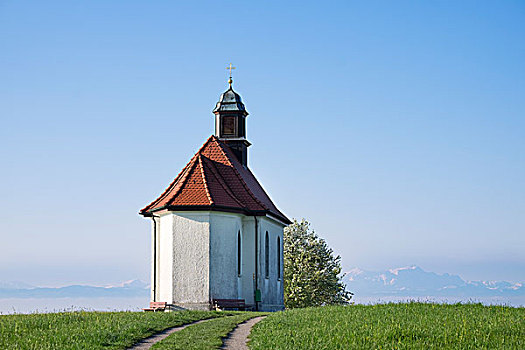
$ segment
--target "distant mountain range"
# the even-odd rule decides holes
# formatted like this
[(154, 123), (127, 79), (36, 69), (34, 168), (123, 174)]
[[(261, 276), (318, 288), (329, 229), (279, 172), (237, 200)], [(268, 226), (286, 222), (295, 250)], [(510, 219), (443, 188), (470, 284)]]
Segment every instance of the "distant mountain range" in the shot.
[[(367, 271), (356, 268), (347, 272), (343, 280), (348, 290), (360, 297), (382, 297), (386, 296), (401, 297), (492, 297), (496, 296), (507, 297), (517, 296), (521, 297), (525, 296), (525, 286), (521, 283), (514, 283), (502, 281), (466, 281), (456, 275), (446, 274), (439, 274), (425, 271), (417, 266), (411, 266), (381, 271)], [(131, 280), (117, 285), (103, 286), (74, 285), (62, 287), (35, 287), (22, 282), (0, 282), (0, 298), (55, 298), (126, 297), (147, 297), (150, 292), (148, 283), (138, 280)]]
[(102, 287), (97, 286), (75, 285), (54, 288), (50, 287), (35, 287), (22, 282), (0, 282), (0, 298), (64, 298), (68, 297), (75, 298), (104, 297), (140, 297), (149, 295), (149, 285), (139, 280), (133, 280), (124, 282), (119, 285)]
[(462, 297), (525, 296), (525, 286), (521, 283), (514, 283), (502, 281), (466, 281), (456, 275), (434, 273), (425, 271), (417, 266), (405, 267), (376, 272), (372, 271), (366, 271), (356, 268), (347, 272), (343, 280), (349, 290), (357, 296), (405, 296), (410, 297), (427, 296), (444, 297), (449, 296)]

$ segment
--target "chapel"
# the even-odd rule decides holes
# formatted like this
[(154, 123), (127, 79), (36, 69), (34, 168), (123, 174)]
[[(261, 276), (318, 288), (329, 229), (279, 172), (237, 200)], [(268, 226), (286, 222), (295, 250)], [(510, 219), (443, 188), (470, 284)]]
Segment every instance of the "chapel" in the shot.
[(215, 134), (210, 136), (188, 163), (160, 196), (140, 211), (141, 216), (152, 218), (151, 301), (168, 303), (184, 309), (211, 309), (215, 299), (242, 300), (250, 310), (275, 311), (284, 309), (283, 282), (283, 228), (291, 222), (274, 204), (248, 166), (248, 149), (251, 145), (246, 136), (246, 121), (248, 114), (239, 94), (233, 91), (231, 73), (229, 87), (221, 96), (214, 109)]

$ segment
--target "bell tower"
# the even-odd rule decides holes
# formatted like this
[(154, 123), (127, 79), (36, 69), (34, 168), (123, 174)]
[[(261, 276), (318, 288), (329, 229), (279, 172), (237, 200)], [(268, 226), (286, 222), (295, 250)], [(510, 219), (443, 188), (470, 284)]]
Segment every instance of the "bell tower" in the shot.
[(247, 149), (252, 144), (246, 140), (246, 118), (248, 114), (242, 101), (240, 95), (235, 92), (232, 87), (233, 79), (232, 81), (231, 70), (236, 68), (230, 65), (227, 69), (230, 69), (229, 85), (229, 89), (222, 94), (213, 111), (215, 115), (215, 135), (222, 141), (229, 146), (242, 165), (247, 166)]

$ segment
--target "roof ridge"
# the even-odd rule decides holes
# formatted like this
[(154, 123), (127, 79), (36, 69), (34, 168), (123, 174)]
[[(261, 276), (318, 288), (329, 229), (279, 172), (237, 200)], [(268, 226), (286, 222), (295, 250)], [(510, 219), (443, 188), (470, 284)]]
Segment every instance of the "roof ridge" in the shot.
[(215, 137), (216, 139), (215, 135), (211, 135), (206, 141), (199, 149), (196, 153), (195, 155), (200, 154), (208, 144), (210, 141), (214, 140)]
[(171, 199), (165, 205), (169, 205), (177, 196), (185, 184), (189, 177), (189, 175), (194, 168), (196, 163), (197, 157), (197, 153), (192, 159), (188, 165), (190, 165), (189, 166), (187, 170), (183, 175), (180, 180), (174, 187), (175, 191)]
[(184, 174), (191, 165), (194, 159), (197, 155), (196, 153), (186, 165), (179, 173), (176, 177), (164, 191), (159, 197), (141, 210), (140, 212), (144, 212), (148, 211), (151, 207), (160, 202), (168, 195), (170, 194), (172, 189), (177, 185), (179, 181), (183, 176)]
[(231, 189), (225, 182), (222, 178), (222, 177), (218, 175), (218, 170), (217, 170), (215, 165), (212, 160), (207, 158), (208, 157), (203, 156), (205, 162), (209, 162), (212, 164), (210, 165), (207, 164), (211, 170), (213, 175), (217, 180), (221, 186), (228, 194), (233, 199), (242, 207), (245, 209), (246, 205), (240, 201)]
[(251, 176), (257, 184), (261, 187), (262, 191), (262, 194), (265, 195), (270, 202), (273, 206), (273, 209), (271, 207), (269, 210), (271, 215), (272, 210), (276, 210), (275, 211), (283, 217), (287, 219), (286, 215), (279, 210), (279, 209), (272, 200), (270, 196), (266, 192), (253, 173), (248, 167), (246, 167), (246, 171), (250, 173)]
[(237, 176), (240, 180), (243, 186), (254, 200), (266, 210), (270, 210), (266, 205), (259, 200), (249, 188), (248, 186), (234, 165), (227, 152), (222, 146), (222, 143), (218, 138), (214, 137), (217, 142), (217, 143), (220, 147), (221, 151), (225, 156), (228, 160), (233, 169)]
[(203, 181), (203, 182), (207, 197), (208, 197), (210, 204), (211, 205), (215, 204), (208, 187), (207, 181), (206, 174), (204, 170), (203, 163), (203, 159), (202, 161), (203, 156), (199, 153), (198, 154), (198, 158), (201, 174)]
[(166, 196), (170, 194), (172, 189), (176, 186), (178, 182), (182, 177), (185, 172), (190, 166), (194, 160), (197, 156), (214, 137), (212, 134), (207, 140), (194, 155), (190, 161), (186, 165), (179, 173), (176, 177), (164, 191), (158, 198), (139, 211), (142, 213), (147, 211), (156, 204), (162, 201)]

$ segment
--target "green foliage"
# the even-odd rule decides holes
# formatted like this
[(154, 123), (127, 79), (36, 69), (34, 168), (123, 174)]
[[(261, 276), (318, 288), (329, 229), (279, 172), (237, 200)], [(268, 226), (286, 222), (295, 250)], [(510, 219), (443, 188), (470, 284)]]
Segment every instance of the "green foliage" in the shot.
[(213, 311), (184, 311), (180, 312), (160, 313), (128, 312), (71, 312), (40, 314), (14, 315), (0, 315), (0, 349), (124, 349), (142, 339), (170, 327), (178, 326), (202, 319), (225, 316), (229, 314)]
[(188, 327), (172, 334), (162, 341), (154, 345), (151, 349), (159, 350), (163, 349), (178, 350), (194, 350), (219, 349), (222, 345), (222, 338), (226, 337), (238, 324), (259, 315), (258, 313), (243, 313), (233, 316), (210, 320), (199, 324)]
[(284, 300), (286, 308), (296, 308), (334, 304), (347, 304), (351, 297), (351, 293), (345, 290), (345, 286), (340, 279), (341, 268), (340, 263), (340, 256), (334, 257), (332, 249), (328, 247), (325, 240), (316, 235), (314, 231), (310, 230), (310, 225), (304, 218), (300, 223), (296, 220), (284, 229), (283, 251), (284, 255)]
[(297, 309), (272, 314), (253, 328), (250, 345), (252, 350), (269, 349), (425, 349), (525, 349), (525, 308), (516, 308), (501, 306), (484, 306), (480, 304), (457, 304), (453, 305), (414, 303), (397, 304), (370, 305), (332, 306), (316, 308)]

